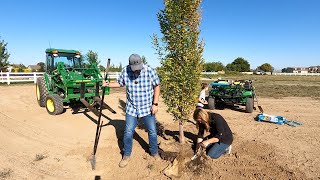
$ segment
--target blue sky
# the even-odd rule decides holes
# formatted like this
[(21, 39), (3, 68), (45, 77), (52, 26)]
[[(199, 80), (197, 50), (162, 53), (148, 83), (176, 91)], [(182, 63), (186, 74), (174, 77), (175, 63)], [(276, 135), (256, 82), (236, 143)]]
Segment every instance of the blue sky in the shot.
[[(40, 0), (0, 0), (1, 17), (0, 28), (1, 39), (8, 43), (7, 49), (11, 55), (9, 61), (13, 63), (22, 63), (26, 65), (35, 64), (41, 61), (45, 61), (45, 49), (49, 47), (49, 41), (52, 47), (80, 50), (83, 54), (90, 50), (97, 52), (102, 63), (105, 64), (107, 58), (111, 58), (111, 62), (117, 65), (121, 62), (125, 66), (128, 62), (128, 57), (133, 53), (144, 55), (151, 66), (155, 67), (160, 65), (151, 43), (151, 37), (153, 33), (160, 35), (159, 24), (156, 15), (159, 10), (164, 8), (163, 0), (123, 0), (113, 1), (93, 0), (89, 1), (73, 0)], [(225, 65), (232, 62), (236, 57), (242, 57), (249, 61), (252, 69), (264, 63), (269, 63), (277, 69), (289, 66), (303, 66), (320, 65), (320, 0), (203, 0), (202, 9), (201, 37), (206, 43), (203, 56), (207, 62), (220, 61)]]

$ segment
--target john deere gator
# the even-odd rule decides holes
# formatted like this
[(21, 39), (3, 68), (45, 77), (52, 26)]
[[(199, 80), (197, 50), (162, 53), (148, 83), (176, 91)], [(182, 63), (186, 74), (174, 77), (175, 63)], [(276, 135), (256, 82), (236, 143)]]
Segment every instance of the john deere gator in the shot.
[[(49, 48), (45, 50), (46, 55), (45, 72), (42, 77), (38, 77), (36, 84), (36, 95), (38, 103), (40, 107), (46, 107), (47, 112), (52, 115), (56, 115), (61, 114), (64, 110), (64, 106), (81, 105), (88, 109), (98, 116), (99, 112), (96, 108), (101, 106), (101, 99), (100, 97), (102, 93), (101, 87), (103, 78), (98, 68), (96, 63), (86, 63), (80, 52), (75, 50)], [(114, 111), (105, 103), (102, 105), (111, 111)], [(109, 95), (109, 88), (105, 88), (105, 94)]]

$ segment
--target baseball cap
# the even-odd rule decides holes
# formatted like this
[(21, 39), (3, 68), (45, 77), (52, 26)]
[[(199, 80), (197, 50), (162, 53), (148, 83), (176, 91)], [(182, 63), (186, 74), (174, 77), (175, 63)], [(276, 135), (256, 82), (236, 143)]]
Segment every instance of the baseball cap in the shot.
[(129, 64), (131, 68), (132, 72), (133, 71), (141, 70), (143, 65), (141, 58), (138, 54), (132, 54), (131, 56), (130, 54), (129, 60)]

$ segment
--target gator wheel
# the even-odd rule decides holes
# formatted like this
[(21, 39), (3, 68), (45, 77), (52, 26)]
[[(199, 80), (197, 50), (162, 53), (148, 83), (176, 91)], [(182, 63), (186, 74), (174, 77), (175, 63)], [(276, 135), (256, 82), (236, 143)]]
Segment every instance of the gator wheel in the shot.
[(48, 95), (48, 91), (46, 87), (45, 78), (43, 77), (39, 77), (38, 79), (37, 77), (36, 86), (36, 96), (38, 103), (40, 107), (45, 107), (46, 103), (46, 98)]
[(62, 113), (64, 109), (63, 107), (63, 103), (62, 99), (59, 95), (55, 94), (51, 94), (47, 96), (46, 101), (46, 108), (48, 113), (52, 115), (57, 115)]
[(253, 98), (247, 98), (246, 105), (246, 112), (248, 113), (252, 113), (253, 111)]
[(208, 105), (209, 109), (214, 110), (215, 108), (215, 98), (213, 97), (209, 97), (208, 100)]

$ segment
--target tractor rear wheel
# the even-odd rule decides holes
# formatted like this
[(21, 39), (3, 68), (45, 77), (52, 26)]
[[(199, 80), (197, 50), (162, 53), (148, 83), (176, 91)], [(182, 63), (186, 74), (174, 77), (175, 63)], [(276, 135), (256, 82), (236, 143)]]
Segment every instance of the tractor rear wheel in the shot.
[(208, 105), (209, 109), (214, 110), (215, 108), (215, 98), (213, 97), (209, 97), (208, 100)]
[(254, 103), (253, 98), (247, 98), (246, 105), (246, 112), (248, 113), (252, 113), (253, 111), (253, 101)]
[(37, 77), (36, 86), (36, 96), (38, 103), (40, 107), (45, 107), (46, 103), (46, 98), (48, 94), (48, 91), (46, 87), (45, 78), (43, 77), (39, 77), (38, 79)]
[(62, 98), (59, 95), (55, 94), (51, 94), (47, 96), (46, 101), (46, 108), (48, 113), (52, 115), (57, 115), (62, 113), (64, 109), (63, 104)]

